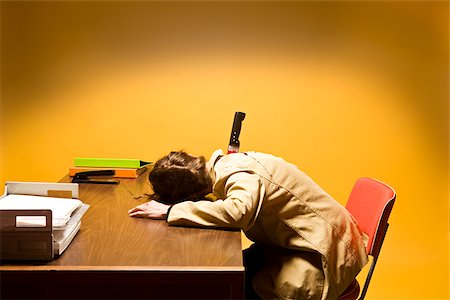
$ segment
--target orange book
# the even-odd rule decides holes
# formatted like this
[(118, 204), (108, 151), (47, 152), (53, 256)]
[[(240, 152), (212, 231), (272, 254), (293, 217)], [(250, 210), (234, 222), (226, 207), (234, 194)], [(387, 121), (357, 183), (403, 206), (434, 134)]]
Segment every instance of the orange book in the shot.
[(93, 171), (108, 170), (114, 170), (116, 174), (112, 177), (119, 178), (136, 178), (138, 177), (148, 169), (145, 165), (144, 167), (138, 168), (114, 168), (92, 167), (70, 167), (69, 170), (69, 176), (73, 177), (76, 173), (81, 172)]

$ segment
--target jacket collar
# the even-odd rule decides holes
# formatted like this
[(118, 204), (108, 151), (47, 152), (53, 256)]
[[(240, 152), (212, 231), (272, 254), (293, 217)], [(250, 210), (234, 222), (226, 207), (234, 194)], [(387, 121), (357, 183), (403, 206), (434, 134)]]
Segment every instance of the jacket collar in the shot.
[(224, 154), (222, 150), (220, 149), (215, 151), (214, 151), (209, 160), (207, 163), (207, 167), (213, 182), (214, 184), (216, 177), (216, 173), (215, 175), (214, 167), (217, 162)]

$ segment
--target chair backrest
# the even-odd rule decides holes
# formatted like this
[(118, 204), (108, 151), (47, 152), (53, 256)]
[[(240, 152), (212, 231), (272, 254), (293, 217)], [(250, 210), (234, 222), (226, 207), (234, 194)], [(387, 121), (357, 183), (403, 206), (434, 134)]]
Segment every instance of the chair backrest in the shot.
[(388, 220), (397, 195), (394, 190), (383, 182), (370, 178), (359, 178), (355, 184), (352, 190), (345, 208), (351, 213), (358, 223), (361, 228), (369, 237), (366, 249), (368, 255), (373, 255), (373, 260), (363, 290), (359, 299), (363, 299), (367, 291), (385, 236), (389, 225)]
[(360, 178), (355, 184), (352, 190), (347, 203), (346, 208), (357, 221), (362, 230), (367, 234), (369, 238), (367, 246), (367, 253), (373, 256), (377, 256), (380, 250), (383, 239), (388, 226), (388, 219), (392, 209), (396, 196), (395, 191), (387, 185), (377, 180), (370, 178)]

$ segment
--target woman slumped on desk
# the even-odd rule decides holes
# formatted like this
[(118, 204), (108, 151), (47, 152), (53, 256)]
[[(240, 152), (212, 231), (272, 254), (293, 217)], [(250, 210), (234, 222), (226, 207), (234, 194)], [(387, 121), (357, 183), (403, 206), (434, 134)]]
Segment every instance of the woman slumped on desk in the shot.
[[(246, 299), (335, 299), (342, 293), (368, 261), (365, 249), (366, 237), (348, 211), (294, 165), (276, 156), (257, 152), (234, 153), (226, 155), (220, 150), (216, 150), (208, 161), (184, 152), (172, 152), (157, 161), (149, 176), (154, 191), (153, 200), (129, 210), (129, 216), (156, 219), (166, 219), (169, 225), (228, 228), (240, 228), (254, 244), (244, 251), (244, 263), (246, 270)], [(215, 200), (205, 200), (204, 196), (212, 193)]]

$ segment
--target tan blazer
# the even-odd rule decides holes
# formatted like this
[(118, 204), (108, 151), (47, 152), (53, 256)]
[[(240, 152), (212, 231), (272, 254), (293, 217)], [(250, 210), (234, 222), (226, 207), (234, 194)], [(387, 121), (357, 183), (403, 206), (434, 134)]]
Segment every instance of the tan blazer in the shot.
[[(213, 193), (218, 199), (213, 201), (184, 202), (174, 205), (171, 209), (167, 220), (170, 225), (241, 228), (248, 238), (256, 243), (267, 247), (270, 263), (253, 279), (253, 286), (260, 296), (269, 299), (334, 299), (345, 289), (368, 260), (365, 249), (366, 238), (348, 211), (294, 165), (274, 156), (255, 152), (239, 153), (222, 156), (222, 151), (217, 150), (208, 162), (213, 180)], [(318, 263), (314, 263), (316, 256)]]

